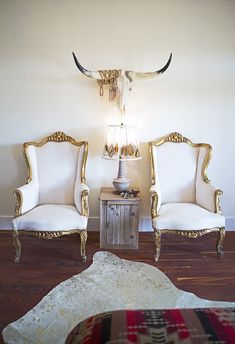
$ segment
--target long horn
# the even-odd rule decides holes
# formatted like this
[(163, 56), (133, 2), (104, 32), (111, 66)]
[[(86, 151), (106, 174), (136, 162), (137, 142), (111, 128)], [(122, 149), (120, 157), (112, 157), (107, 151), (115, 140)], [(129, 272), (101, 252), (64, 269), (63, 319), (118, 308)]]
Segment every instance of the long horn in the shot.
[(76, 57), (74, 53), (72, 52), (73, 57), (76, 65), (81, 72), (85, 75), (89, 77), (97, 79), (101, 79), (101, 77), (99, 73), (100, 72), (92, 71), (88, 70), (83, 67), (79, 62)]
[(165, 66), (164, 67), (157, 71), (151, 72), (140, 72), (126, 71), (126, 76), (130, 79), (148, 79), (156, 77), (156, 76), (165, 72), (169, 66), (171, 62), (172, 57), (172, 53), (171, 53), (169, 58)]

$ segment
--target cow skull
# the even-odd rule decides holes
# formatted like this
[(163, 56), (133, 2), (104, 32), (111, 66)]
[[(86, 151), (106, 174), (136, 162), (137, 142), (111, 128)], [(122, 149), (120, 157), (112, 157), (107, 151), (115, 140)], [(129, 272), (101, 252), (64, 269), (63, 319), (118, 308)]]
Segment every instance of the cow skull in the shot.
[(131, 90), (131, 84), (134, 79), (150, 79), (155, 77), (160, 74), (164, 73), (169, 66), (171, 62), (172, 54), (170, 56), (165, 66), (158, 71), (150, 72), (140, 72), (126, 71), (121, 69), (92, 71), (85, 69), (79, 62), (76, 57), (74, 53), (72, 53), (76, 65), (81, 72), (85, 75), (92, 78), (96, 79), (100, 88), (99, 94), (103, 97), (104, 91), (104, 85), (109, 85), (109, 100), (116, 100), (118, 104), (120, 110), (122, 114), (124, 114), (129, 93)]

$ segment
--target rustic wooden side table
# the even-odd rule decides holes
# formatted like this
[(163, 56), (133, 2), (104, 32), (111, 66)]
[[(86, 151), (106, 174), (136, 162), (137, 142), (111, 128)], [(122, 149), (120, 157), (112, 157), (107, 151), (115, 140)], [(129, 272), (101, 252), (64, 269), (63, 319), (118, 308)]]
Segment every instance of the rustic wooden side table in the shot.
[(138, 241), (139, 219), (139, 206), (141, 199), (140, 197), (129, 198), (125, 199), (121, 195), (117, 194), (114, 188), (101, 188), (100, 197), (100, 248), (125, 248), (134, 249), (138, 248)]

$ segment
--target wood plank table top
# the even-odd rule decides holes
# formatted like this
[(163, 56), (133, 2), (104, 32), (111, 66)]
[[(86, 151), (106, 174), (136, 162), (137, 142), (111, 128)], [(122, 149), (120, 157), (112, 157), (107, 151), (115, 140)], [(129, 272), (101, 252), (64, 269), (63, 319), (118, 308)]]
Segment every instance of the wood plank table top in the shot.
[(99, 199), (101, 200), (99, 201), (122, 201), (126, 200), (139, 201), (141, 200), (141, 196), (139, 195), (135, 197), (131, 197), (125, 198), (120, 195), (114, 188), (110, 187), (102, 187), (101, 190)]

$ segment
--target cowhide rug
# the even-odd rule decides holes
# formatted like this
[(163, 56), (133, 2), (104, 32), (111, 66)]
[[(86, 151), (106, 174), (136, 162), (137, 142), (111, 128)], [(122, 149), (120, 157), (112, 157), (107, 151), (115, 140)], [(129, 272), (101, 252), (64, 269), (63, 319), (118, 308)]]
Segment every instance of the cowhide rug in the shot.
[(227, 302), (211, 301), (199, 298), (191, 293), (185, 292), (175, 287), (165, 274), (155, 267), (142, 263), (133, 262), (126, 260), (120, 259), (115, 255), (108, 252), (97, 252), (94, 256), (93, 264), (87, 269), (81, 273), (63, 282), (57, 286), (47, 295), (36, 306), (20, 319), (8, 325), (3, 331), (3, 338), (6, 343), (18, 343), (22, 344), (35, 343), (39, 344), (64, 343), (68, 333), (77, 323), (90, 316), (102, 312), (114, 310), (129, 309), (148, 309), (158, 308), (165, 309), (176, 308), (235, 307), (235, 302)]

